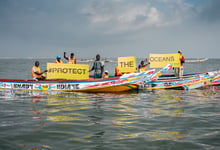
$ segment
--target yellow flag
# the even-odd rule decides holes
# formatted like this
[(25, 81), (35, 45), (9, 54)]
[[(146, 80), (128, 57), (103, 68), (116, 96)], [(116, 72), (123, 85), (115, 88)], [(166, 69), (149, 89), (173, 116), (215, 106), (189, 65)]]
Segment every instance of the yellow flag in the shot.
[(136, 72), (136, 57), (134, 56), (131, 56), (127, 57), (118, 57), (118, 69), (121, 70), (119, 71), (123, 73), (130, 72)]
[(69, 79), (78, 80), (85, 79), (89, 79), (89, 65), (85, 64), (63, 64), (51, 63), (47, 63), (47, 68), (48, 72), (47, 73), (47, 79)]
[(166, 66), (167, 64), (171, 64), (173, 68), (174, 67), (180, 67), (180, 54), (178, 53), (173, 53), (171, 54), (149, 54), (150, 69), (151, 68), (162, 68)]

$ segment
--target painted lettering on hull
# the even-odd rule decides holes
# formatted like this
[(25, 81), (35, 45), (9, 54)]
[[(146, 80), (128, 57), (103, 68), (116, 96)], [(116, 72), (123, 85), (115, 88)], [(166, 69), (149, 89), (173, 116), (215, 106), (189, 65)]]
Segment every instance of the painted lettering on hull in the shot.
[(60, 90), (67, 90), (76, 89), (80, 89), (79, 86), (79, 84), (57, 84), (57, 89)]
[(31, 84), (18, 83), (14, 83), (13, 85), (12, 83), (12, 88), (17, 89), (33, 89), (33, 85)]

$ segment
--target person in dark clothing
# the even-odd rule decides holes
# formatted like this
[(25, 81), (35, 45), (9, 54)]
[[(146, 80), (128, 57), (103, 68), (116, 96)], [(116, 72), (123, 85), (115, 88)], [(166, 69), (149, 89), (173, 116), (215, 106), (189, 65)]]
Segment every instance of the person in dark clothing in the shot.
[(102, 78), (102, 76), (104, 69), (104, 62), (102, 61), (100, 61), (100, 56), (98, 53), (96, 56), (96, 60), (94, 61), (93, 66), (89, 71), (90, 72), (94, 70), (94, 79), (98, 78)]

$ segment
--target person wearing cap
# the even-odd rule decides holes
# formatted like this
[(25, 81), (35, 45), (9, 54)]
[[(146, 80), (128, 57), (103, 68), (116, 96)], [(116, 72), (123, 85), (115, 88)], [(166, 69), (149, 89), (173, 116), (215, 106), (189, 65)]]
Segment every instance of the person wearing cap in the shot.
[(94, 79), (98, 78), (102, 78), (102, 76), (104, 69), (104, 62), (102, 61), (100, 61), (100, 56), (98, 53), (96, 56), (96, 60), (94, 61), (93, 66), (89, 71), (90, 72), (94, 70)]
[(109, 78), (109, 74), (107, 69), (102, 76), (102, 78)]
[(61, 59), (61, 56), (57, 56), (55, 63), (59, 63), (62, 64), (63, 63)]
[(38, 66), (40, 65), (39, 61), (35, 61), (35, 65), (33, 66), (31, 70), (31, 74), (33, 79), (38, 81), (39, 80), (44, 80), (45, 78), (44, 73), (48, 71), (46, 70), (42, 72), (41, 71), (40, 67)]
[(69, 57), (66, 57), (66, 52), (64, 52), (64, 58), (69, 61), (67, 62), (70, 64), (76, 64), (76, 59), (74, 55), (74, 53), (71, 53)]
[(179, 77), (180, 79), (183, 75), (183, 71), (184, 71), (183, 67), (183, 63), (185, 63), (185, 59), (184, 56), (183, 56), (181, 51), (179, 49), (178, 53), (180, 54), (180, 67), (176, 68), (175, 69), (175, 76)]

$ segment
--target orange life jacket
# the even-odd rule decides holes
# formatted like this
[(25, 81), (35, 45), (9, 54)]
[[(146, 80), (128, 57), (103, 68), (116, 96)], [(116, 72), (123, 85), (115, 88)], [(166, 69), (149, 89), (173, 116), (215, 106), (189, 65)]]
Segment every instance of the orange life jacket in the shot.
[(146, 66), (141, 67), (139, 68), (139, 72), (142, 72), (147, 71)]
[(62, 64), (63, 63), (61, 59), (59, 63), (56, 59), (56, 62), (54, 63), (58, 63)]
[(38, 73), (41, 73), (41, 71), (40, 67), (33, 66), (31, 72), (31, 74), (33, 78), (38, 77), (42, 77), (42, 75), (39, 75), (35, 74), (34, 69), (35, 67)]
[(181, 66), (182, 68), (184, 61), (185, 63), (185, 59), (184, 56), (180, 56), (181, 62)]
[(69, 55), (68, 62), (70, 64), (75, 64), (75, 57), (74, 55), (72, 59)]
[(118, 67), (118, 65), (115, 69), (115, 72), (116, 76), (119, 76), (123, 75), (120, 71), (119, 73)]

